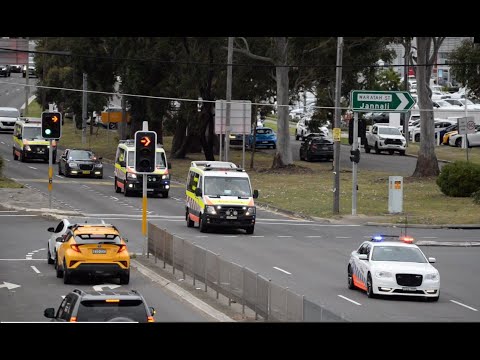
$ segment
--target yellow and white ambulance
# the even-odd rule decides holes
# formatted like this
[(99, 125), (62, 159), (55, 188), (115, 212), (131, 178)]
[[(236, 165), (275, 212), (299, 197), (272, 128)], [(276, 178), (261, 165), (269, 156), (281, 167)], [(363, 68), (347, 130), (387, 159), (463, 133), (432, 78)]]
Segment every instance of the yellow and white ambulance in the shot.
[[(45, 162), (49, 162), (49, 150), (50, 152), (49, 140), (43, 139), (41, 132), (41, 118), (22, 118), (16, 121), (13, 134), (13, 159), (16, 160), (24, 161), (32, 159), (40, 159)], [(57, 140), (52, 140), (52, 147), (53, 155), (52, 153), (53, 163), (56, 163), (57, 144)]]
[(218, 161), (192, 161), (187, 178), (186, 187), (186, 221), (188, 227), (193, 227), (197, 222), (201, 232), (207, 232), (210, 227), (220, 227), (241, 228), (246, 230), (247, 234), (253, 234), (256, 220), (256, 208), (253, 200), (258, 197), (258, 190), (252, 191), (250, 180), (245, 170), (237, 167), (234, 163)]

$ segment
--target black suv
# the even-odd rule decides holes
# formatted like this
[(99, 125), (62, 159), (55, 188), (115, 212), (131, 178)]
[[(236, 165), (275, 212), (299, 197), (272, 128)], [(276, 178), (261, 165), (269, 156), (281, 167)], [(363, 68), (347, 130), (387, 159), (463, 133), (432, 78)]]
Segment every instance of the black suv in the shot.
[(85, 291), (78, 289), (73, 289), (62, 301), (56, 313), (54, 308), (48, 308), (44, 310), (44, 316), (58, 322), (136, 322), (143, 323), (155, 321), (153, 317), (156, 313), (154, 307), (148, 307), (146, 302), (142, 295), (135, 290), (123, 291), (108, 290), (106, 291)]
[(94, 177), (101, 179), (103, 178), (103, 165), (101, 161), (102, 157), (97, 157), (91, 150), (79, 149), (66, 149), (63, 153), (58, 163), (58, 175), (64, 175), (67, 177), (84, 175)]

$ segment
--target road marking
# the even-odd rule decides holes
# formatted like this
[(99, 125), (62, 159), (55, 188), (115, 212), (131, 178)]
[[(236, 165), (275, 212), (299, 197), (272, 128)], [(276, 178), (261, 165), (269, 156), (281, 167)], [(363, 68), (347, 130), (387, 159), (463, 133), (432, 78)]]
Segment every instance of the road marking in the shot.
[(0, 261), (44, 261), (44, 259), (37, 259), (26, 258), (22, 259), (0, 259)]
[(2, 144), (5, 144), (5, 142), (1, 141)]
[(359, 306), (361, 306), (361, 304), (357, 302), (342, 295), (337, 295), (340, 297), (355, 304)]
[(114, 177), (110, 176), (109, 177), (109, 178), (114, 179)]
[(112, 284), (106, 284), (102, 285), (97, 285), (93, 286), (93, 289), (96, 291), (103, 291), (103, 288), (106, 287), (112, 289), (112, 290), (117, 288), (121, 286), (120, 285)]
[(474, 308), (467, 305), (466, 305), (454, 300), (450, 300), (450, 301), (459, 305), (467, 308), (474, 311), (478, 311), (478, 310)]
[(275, 269), (285, 273), (289, 275), (291, 275), (291, 273), (287, 271), (277, 267), (272, 267)]
[(323, 236), (317, 235), (314, 235), (310, 236), (305, 236), (308, 238), (320, 238)]
[(54, 175), (59, 178), (63, 178), (63, 177), (59, 175)]
[(37, 273), (41, 273), (35, 266), (31, 266), (32, 269)]
[(424, 236), (426, 237), (422, 237), (420, 238), (431, 239), (435, 239), (439, 237), (429, 236)]
[(15, 213), (18, 211), (14, 210), (1, 210), (0, 213), (11, 213), (15, 212)]
[(62, 295), (61, 298), (64, 299), (65, 297), (65, 295)]
[(352, 237), (350, 237), (338, 236), (335, 238), (342, 239), (348, 239)]
[(200, 238), (204, 238), (209, 236), (202, 235), (198, 235), (194, 237)]
[(250, 236), (253, 238), (262, 238), (265, 236), (260, 236), (256, 235), (258, 236)]
[(5, 288), (5, 287), (9, 290), (14, 289), (20, 287), (21, 287), (21, 285), (13, 284), (14, 283), (9, 283), (4, 281), (2, 285), (0, 285), (0, 288)]
[(36, 170), (38, 169), (32, 166), (27, 166), (32, 169)]
[(299, 220), (283, 219), (268, 219), (262, 218), (263, 221), (274, 221), (291, 222), (299, 222), (312, 223), (312, 221), (306, 220)]
[(33, 252), (29, 252), (28, 254), (27, 252), (27, 256), (32, 256), (33, 254)]
[(110, 198), (116, 201), (120, 200), (119, 199), (113, 196), (110, 196)]
[[(292, 226), (304, 226), (325, 227), (357, 227), (362, 226), (364, 225), (354, 224), (316, 224), (312, 222), (308, 223), (304, 222), (302, 223), (290, 223), (287, 225)], [(285, 222), (281, 223), (281, 222), (277, 223), (260, 221), (256, 221), (257, 225), (259, 222), (260, 224), (271, 225), (285, 225)]]
[(290, 238), (293, 236), (278, 236), (276, 237), (283, 238)]
[(234, 235), (226, 235), (223, 237), (228, 238), (235, 238), (239, 236)]

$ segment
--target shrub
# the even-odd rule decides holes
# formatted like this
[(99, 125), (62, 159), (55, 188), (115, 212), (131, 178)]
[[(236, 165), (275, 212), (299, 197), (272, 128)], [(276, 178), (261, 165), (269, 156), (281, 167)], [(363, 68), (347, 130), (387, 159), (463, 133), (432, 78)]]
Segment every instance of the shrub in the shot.
[(473, 201), (474, 203), (480, 205), (480, 190), (479, 190), (475, 192), (471, 195), (473, 199)]
[(448, 196), (459, 197), (468, 197), (480, 189), (480, 165), (462, 161), (456, 161), (456, 162), (448, 164), (443, 167), (439, 176), (436, 182), (442, 192), (443, 193)]

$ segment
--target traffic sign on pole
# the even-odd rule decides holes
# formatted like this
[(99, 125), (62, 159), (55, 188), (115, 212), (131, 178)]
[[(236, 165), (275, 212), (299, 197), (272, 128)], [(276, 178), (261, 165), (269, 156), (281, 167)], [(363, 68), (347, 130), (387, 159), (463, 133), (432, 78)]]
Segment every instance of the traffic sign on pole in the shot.
[(415, 101), (408, 91), (373, 91), (353, 90), (351, 93), (351, 98), (352, 110), (356, 112), (371, 112), (376, 110), (379, 112), (407, 112), (414, 106)]

